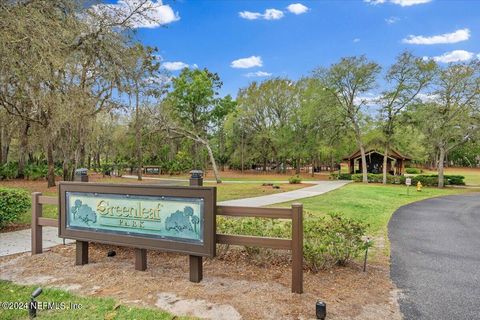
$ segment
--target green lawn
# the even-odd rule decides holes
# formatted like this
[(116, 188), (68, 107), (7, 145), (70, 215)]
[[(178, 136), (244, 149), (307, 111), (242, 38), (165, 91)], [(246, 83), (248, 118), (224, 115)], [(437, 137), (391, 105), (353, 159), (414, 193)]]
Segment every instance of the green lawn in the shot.
[[(377, 234), (385, 231), (389, 220), (394, 211), (405, 204), (433, 197), (454, 194), (463, 193), (469, 190), (458, 188), (447, 188), (443, 189), (433, 188), (423, 188), (422, 192), (417, 192), (414, 187), (410, 187), (409, 196), (405, 186), (373, 184), (351, 183), (341, 188), (322, 195), (297, 201), (303, 203), (306, 214), (319, 215), (323, 215), (330, 212), (335, 212), (351, 218), (361, 219), (370, 225), (369, 230), (372, 234)], [(290, 206), (291, 203), (285, 203), (280, 206)]]
[[(371, 255), (374, 261), (383, 260), (389, 256), (390, 248), (388, 239), (387, 226), (392, 214), (400, 207), (407, 204), (433, 197), (464, 193), (472, 190), (457, 188), (447, 188), (443, 189), (433, 188), (423, 188), (422, 192), (417, 192), (415, 188), (411, 187), (408, 196), (406, 186), (402, 186), (373, 184), (352, 183), (341, 188), (322, 195), (297, 201), (303, 203), (306, 215), (320, 216), (331, 212), (335, 212), (350, 218), (360, 219), (369, 225), (368, 230), (369, 235), (374, 238), (374, 247)], [(284, 203), (276, 206), (290, 206), (292, 203)]]
[[(480, 168), (445, 168), (445, 174), (450, 175), (461, 175), (465, 177), (465, 179), (464, 180), (467, 186), (480, 186)], [(437, 171), (428, 170), (424, 170), (424, 174), (437, 174)]]
[[(159, 319), (190, 319), (192, 318), (176, 317), (169, 313), (157, 309), (139, 308), (116, 304), (116, 300), (109, 298), (83, 297), (74, 295), (62, 290), (52, 289), (45, 288), (42, 294), (36, 300), (41, 302), (58, 303), (56, 304), (64, 303), (67, 309), (61, 310), (37, 310), (37, 319), (96, 319), (100, 320), (107, 319), (136, 319), (140, 320)], [(0, 302), (27, 302), (31, 293), (37, 288), (33, 286), (25, 286), (17, 285), (7, 281), (0, 280)], [(28, 310), (11, 310), (0, 307), (0, 319), (4, 320), (17, 319), (28, 319)], [(81, 305), (81, 308), (75, 309), (69, 309), (70, 303)]]

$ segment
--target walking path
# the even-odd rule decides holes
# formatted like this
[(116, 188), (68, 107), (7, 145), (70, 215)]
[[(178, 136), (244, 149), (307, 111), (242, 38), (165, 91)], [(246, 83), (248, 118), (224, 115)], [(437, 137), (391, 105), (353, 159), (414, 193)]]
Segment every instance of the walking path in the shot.
[[(343, 186), (350, 181), (310, 181), (313, 186), (300, 189), (293, 191), (286, 192), (257, 197), (218, 202), (219, 205), (255, 207), (267, 206), (273, 204), (287, 202), (315, 196), (334, 190)], [(31, 250), (31, 230), (27, 229), (13, 232), (0, 233), (0, 256), (4, 256), (17, 253), (28, 252)], [(46, 249), (63, 243), (62, 239), (58, 237), (58, 230), (54, 227), (43, 227), (43, 248)], [(161, 180), (166, 180), (158, 178), (148, 177), (148, 179)], [(241, 183), (241, 181), (229, 181), (233, 183)], [(172, 179), (166, 183), (172, 184)], [(71, 243), (71, 240), (66, 240), (66, 243)], [(279, 183), (277, 180), (275, 183)]]
[[(24, 230), (10, 232), (0, 233), (0, 256), (4, 256), (18, 253), (27, 252), (31, 251), (31, 229), (26, 229)], [(49, 248), (63, 243), (63, 239), (58, 237), (58, 228), (54, 227), (43, 227), (43, 248)], [(65, 239), (65, 243), (72, 243), (75, 241), (71, 240)]]
[(297, 190), (286, 192), (262, 196), (256, 197), (233, 200), (223, 201), (217, 204), (220, 205), (254, 207), (259, 207), (297, 200), (320, 195), (327, 192), (340, 188), (351, 181), (347, 181), (336, 180), (334, 181), (316, 181), (314, 186), (303, 188)]

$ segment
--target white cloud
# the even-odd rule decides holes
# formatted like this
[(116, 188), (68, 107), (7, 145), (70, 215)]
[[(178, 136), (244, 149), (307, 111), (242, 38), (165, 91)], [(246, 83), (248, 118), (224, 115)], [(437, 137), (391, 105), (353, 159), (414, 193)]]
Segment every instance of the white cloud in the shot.
[(386, 2), (386, 0), (364, 0), (364, 2), (374, 5), (382, 4)]
[(234, 68), (245, 68), (260, 67), (264, 64), (260, 56), (249, 56), (251, 57), (238, 59), (231, 62), (231, 67)]
[(239, 16), (242, 18), (249, 20), (254, 20), (262, 18), (264, 16), (260, 13), (256, 12), (245, 11), (241, 11), (243, 12), (239, 12)]
[(95, 14), (108, 16), (118, 22), (126, 20), (129, 16), (128, 25), (133, 28), (154, 28), (180, 20), (180, 16), (168, 5), (163, 5), (162, 0), (148, 0), (142, 3), (138, 0), (120, 0), (115, 4), (101, 4), (92, 6), (92, 9)]
[(352, 42), (356, 43), (360, 42), (360, 39), (358, 38), (356, 38), (352, 40), (354, 41)]
[(293, 3), (295, 4), (290, 4), (287, 8), (290, 12), (297, 15), (305, 13), (309, 11), (309, 8), (306, 6), (300, 3)]
[(463, 50), (452, 50), (454, 51), (447, 52), (439, 56), (432, 57), (434, 58), (432, 59), (438, 62), (445, 63), (464, 61), (466, 61), (472, 59), (474, 55), (474, 53)]
[(392, 3), (399, 5), (403, 7), (415, 5), (421, 4), (425, 4), (430, 2), (433, 0), (391, 0)]
[(164, 68), (170, 71), (176, 71), (184, 69), (189, 67), (189, 65), (183, 62), (177, 61), (175, 62), (165, 62), (162, 64), (163, 68)]
[(239, 16), (242, 18), (249, 20), (263, 19), (266, 20), (276, 20), (281, 19), (284, 15), (285, 14), (281, 11), (276, 9), (266, 9), (264, 13), (262, 14), (258, 12), (254, 12), (246, 11), (239, 12)]
[(399, 21), (400, 19), (400, 18), (393, 16), (392, 17), (386, 18), (385, 21), (387, 24), (393, 24)]
[(412, 44), (430, 45), (435, 44), (444, 44), (455, 43), (467, 40), (470, 38), (470, 30), (467, 28), (463, 29), (459, 29), (454, 32), (431, 36), (422, 36), (410, 35), (406, 38), (402, 40), (403, 43)]
[(269, 20), (276, 20), (281, 19), (284, 15), (285, 14), (281, 11), (276, 9), (266, 9), (264, 15), (264, 19)]
[[(425, 4), (430, 2), (433, 0), (388, 0), (388, 2), (404, 7), (422, 4)], [(374, 5), (383, 4), (387, 2), (387, 0), (364, 0), (364, 2)]]
[(476, 55), (477, 59), (480, 59), (480, 53), (478, 55), (477, 53), (477, 57)]
[(251, 72), (244, 75), (247, 77), (268, 77), (272, 75), (272, 73), (270, 73), (262, 71), (258, 71), (256, 72)]

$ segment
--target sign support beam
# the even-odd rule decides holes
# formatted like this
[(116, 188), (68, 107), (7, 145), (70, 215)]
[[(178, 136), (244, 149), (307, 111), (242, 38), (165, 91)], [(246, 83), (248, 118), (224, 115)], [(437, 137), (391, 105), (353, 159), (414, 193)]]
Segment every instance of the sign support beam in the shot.
[(147, 268), (147, 249), (135, 248), (135, 270), (140, 271), (145, 271)]
[(76, 244), (76, 265), (83, 265), (88, 264), (88, 251), (89, 243), (84, 241), (78, 241), (77, 239)]

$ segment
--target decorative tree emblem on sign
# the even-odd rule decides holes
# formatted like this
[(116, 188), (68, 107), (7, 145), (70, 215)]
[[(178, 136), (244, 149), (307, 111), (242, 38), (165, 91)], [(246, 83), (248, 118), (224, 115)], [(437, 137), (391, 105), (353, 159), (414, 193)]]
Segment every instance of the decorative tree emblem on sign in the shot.
[[(194, 211), (192, 207), (188, 206), (182, 211), (178, 210), (170, 215), (170, 216), (166, 218), (165, 222), (165, 226), (166, 230), (175, 230), (176, 232), (189, 231), (193, 231), (197, 234), (197, 225), (199, 222), (199, 218), (193, 215)], [(193, 222), (193, 227), (191, 226)]]
[(97, 219), (97, 216), (95, 211), (89, 206), (85, 204), (84, 203), (83, 205), (81, 200), (76, 200), (74, 204), (75, 205), (71, 207), (71, 210), (73, 214), (73, 219), (75, 220), (79, 220), (83, 222), (87, 225), (90, 225), (90, 223), (96, 223)]

